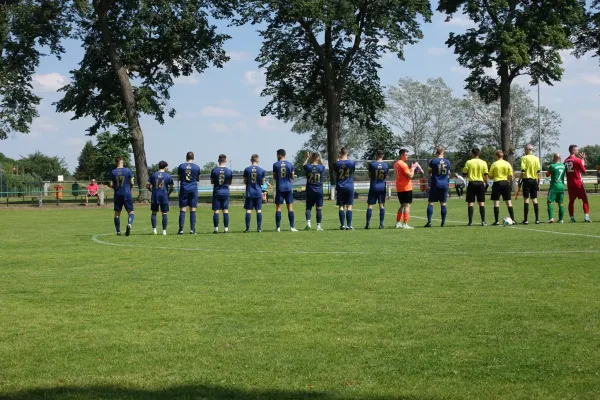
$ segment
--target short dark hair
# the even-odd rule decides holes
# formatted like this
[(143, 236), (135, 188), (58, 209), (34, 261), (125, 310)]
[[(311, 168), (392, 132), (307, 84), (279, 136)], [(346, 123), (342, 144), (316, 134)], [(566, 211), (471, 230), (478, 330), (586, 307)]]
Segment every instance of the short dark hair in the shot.
[(186, 161), (193, 160), (195, 159), (194, 153), (190, 151), (186, 155)]
[(259, 158), (258, 154), (253, 154), (251, 157), (251, 162), (254, 163), (254, 162), (258, 162)]
[(284, 157), (286, 156), (286, 151), (284, 149), (280, 149), (278, 150), (277, 151), (277, 156)]
[(408, 153), (408, 149), (404, 148), (402, 148), (399, 153), (400, 156), (402, 156), (407, 153)]
[(348, 155), (349, 153), (348, 149), (346, 147), (342, 147), (340, 150), (340, 155)]
[(119, 156), (115, 157), (115, 161), (118, 165), (122, 160), (123, 162), (123, 158), (122, 156)]
[(159, 165), (159, 169), (164, 169), (168, 167), (168, 163), (165, 161), (160, 161), (158, 165)]
[(504, 152), (501, 150), (497, 150), (495, 153), (496, 156), (501, 159), (504, 157)]
[(578, 147), (577, 145), (573, 144), (569, 146), (569, 152), (570, 154), (573, 150), (573, 149)]
[(223, 163), (227, 161), (227, 158), (225, 154), (220, 154), (218, 158), (218, 163)]
[(481, 150), (477, 147), (473, 147), (471, 151), (473, 156), (479, 156), (481, 152)]
[(382, 150), (378, 150), (376, 153), (376, 158), (383, 158), (384, 156), (384, 152)]

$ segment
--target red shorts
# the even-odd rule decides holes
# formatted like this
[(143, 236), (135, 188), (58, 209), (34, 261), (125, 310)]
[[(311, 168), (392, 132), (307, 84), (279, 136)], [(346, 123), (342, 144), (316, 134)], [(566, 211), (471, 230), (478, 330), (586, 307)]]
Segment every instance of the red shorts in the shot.
[(568, 194), (570, 199), (576, 199), (587, 200), (587, 195), (586, 191), (584, 187), (568, 187)]

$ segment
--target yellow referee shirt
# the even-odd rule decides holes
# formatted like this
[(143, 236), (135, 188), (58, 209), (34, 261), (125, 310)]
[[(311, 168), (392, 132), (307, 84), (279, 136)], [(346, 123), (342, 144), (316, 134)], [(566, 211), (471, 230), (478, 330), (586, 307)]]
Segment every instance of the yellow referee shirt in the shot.
[(539, 171), (541, 170), (541, 166), (539, 158), (532, 154), (521, 157), (521, 170), (523, 179), (537, 179)]
[(484, 182), (484, 176), (488, 174), (488, 167), (486, 162), (478, 158), (473, 158), (475, 159), (468, 160), (465, 165), (463, 169), (463, 173), (467, 174), (467, 179), (468, 177), (469, 182)]
[(512, 177), (513, 173), (512, 166), (506, 161), (501, 159), (493, 163), (490, 168), (489, 174), (489, 178), (493, 179), (495, 183), (496, 182), (503, 181), (507, 181), (509, 177)]

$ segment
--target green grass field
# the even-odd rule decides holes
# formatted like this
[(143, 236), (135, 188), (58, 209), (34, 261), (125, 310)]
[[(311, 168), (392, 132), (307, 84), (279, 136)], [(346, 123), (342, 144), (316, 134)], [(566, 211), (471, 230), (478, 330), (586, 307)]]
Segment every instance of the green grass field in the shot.
[[(466, 204), (454, 198), (449, 203), (448, 228), (423, 229), (426, 202), (416, 201), (413, 208), (415, 231), (392, 230), (397, 202), (389, 203), (385, 230), (364, 231), (364, 202), (356, 204), (354, 232), (339, 232), (336, 207), (325, 206), (324, 232), (274, 233), (274, 207), (265, 206), (264, 233), (243, 234), (243, 212), (238, 204), (232, 207), (232, 234), (212, 235), (212, 214), (206, 206), (198, 212), (198, 235), (176, 236), (178, 209), (172, 210), (168, 237), (150, 235), (149, 208), (138, 207), (132, 237), (115, 237), (110, 207), (0, 209), (0, 398), (97, 399), (408, 399), (600, 399), (600, 223), (518, 227), (466, 227)], [(600, 220), (600, 196), (591, 196), (592, 219)], [(304, 205), (296, 203), (297, 228), (304, 228)], [(519, 221), (522, 216), (521, 200), (515, 208)], [(579, 202), (576, 209), (580, 222), (583, 218)], [(492, 218), (492, 208), (488, 206), (488, 223)]]

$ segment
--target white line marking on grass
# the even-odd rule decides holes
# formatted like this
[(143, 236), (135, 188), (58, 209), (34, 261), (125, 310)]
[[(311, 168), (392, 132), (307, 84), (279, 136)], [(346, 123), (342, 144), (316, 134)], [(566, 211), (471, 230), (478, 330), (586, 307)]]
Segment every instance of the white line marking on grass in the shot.
[[(121, 247), (147, 249), (174, 250), (181, 251), (216, 252), (227, 253), (254, 253), (265, 254), (269, 253), (284, 254), (296, 254), (300, 255), (311, 254), (340, 255), (365, 255), (372, 256), (374, 252), (348, 251), (313, 251), (293, 250), (285, 251), (263, 250), (247, 250), (227, 249), (183, 247), (151, 246), (109, 242), (99, 239), (100, 237), (111, 236), (115, 234), (109, 233), (91, 236), (93, 242), (103, 245)], [(571, 254), (600, 253), (600, 249), (596, 250), (567, 250), (563, 251), (559, 250), (541, 251), (502, 251), (492, 252), (486, 251), (485, 255), (496, 254), (516, 254), (525, 255), (560, 254)], [(424, 251), (409, 251), (395, 252), (377, 251), (377, 255), (424, 255)], [(480, 250), (471, 252), (445, 252), (444, 255), (467, 256), (471, 256), (475, 254), (481, 254)]]

